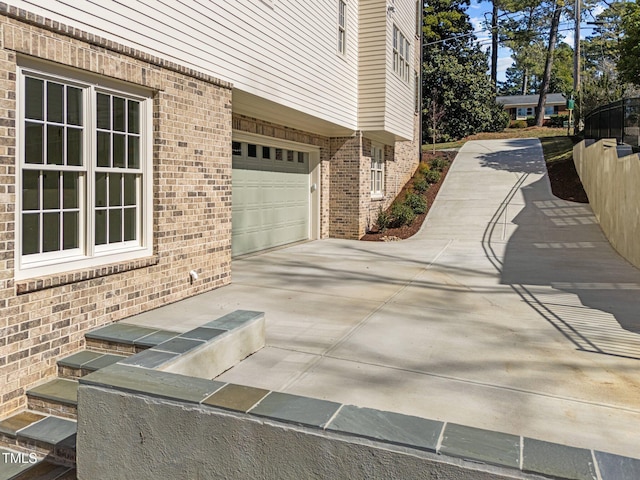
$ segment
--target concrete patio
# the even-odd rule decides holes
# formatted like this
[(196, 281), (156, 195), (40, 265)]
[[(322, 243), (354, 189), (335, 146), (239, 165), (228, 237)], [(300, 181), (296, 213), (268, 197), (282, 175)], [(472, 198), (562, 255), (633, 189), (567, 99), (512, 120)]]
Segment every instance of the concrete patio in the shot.
[(637, 434), (640, 428), (640, 273), (611, 249), (588, 206), (559, 200), (551, 194), (539, 141), (526, 139), (467, 142), (456, 159), (421, 232), (407, 241), (385, 243), (327, 240), (306, 243), (233, 261), (233, 285), (124, 320), (137, 325), (185, 332), (235, 309), (265, 311), (267, 346), (220, 376), (217, 380), (407, 414), (640, 458)]

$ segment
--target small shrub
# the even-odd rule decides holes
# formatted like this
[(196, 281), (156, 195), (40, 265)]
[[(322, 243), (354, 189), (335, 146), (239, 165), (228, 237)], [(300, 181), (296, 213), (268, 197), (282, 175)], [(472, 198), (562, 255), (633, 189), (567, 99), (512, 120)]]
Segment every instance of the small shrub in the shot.
[(429, 167), (426, 163), (420, 162), (420, 163), (417, 170), (417, 174), (425, 176), (428, 171), (429, 171)]
[(426, 212), (427, 206), (427, 201), (422, 196), (415, 193), (408, 193), (405, 199), (404, 204), (410, 207), (415, 214), (421, 214)]
[(427, 191), (429, 186), (429, 184), (424, 177), (425, 176), (419, 176), (421, 177), (415, 180), (414, 181), (413, 187), (416, 192), (421, 194)]
[(550, 127), (560, 128), (564, 127), (564, 122), (568, 122), (570, 120), (569, 119), (568, 115), (554, 115), (549, 118), (549, 119), (545, 121), (546, 125)]
[(430, 169), (433, 170), (442, 172), (447, 165), (448, 165), (448, 161), (444, 158), (435, 158), (431, 161), (430, 165)]
[(510, 128), (517, 129), (522, 129), (527, 127), (527, 122), (524, 120), (515, 120), (511, 122)]
[(536, 121), (534, 117), (528, 117), (526, 121), (528, 127), (532, 127), (536, 125)]
[(433, 170), (429, 170), (425, 175), (425, 179), (429, 184), (433, 184), (437, 183), (440, 179), (441, 176), (440, 172)]
[(380, 231), (384, 231), (389, 228), (392, 222), (392, 218), (390, 214), (386, 211), (385, 211), (380, 207), (377, 215), (376, 224), (379, 230)]
[(412, 208), (407, 205), (403, 203), (394, 203), (391, 208), (392, 226), (395, 227), (399, 227), (405, 225), (409, 225), (412, 223), (416, 216)]

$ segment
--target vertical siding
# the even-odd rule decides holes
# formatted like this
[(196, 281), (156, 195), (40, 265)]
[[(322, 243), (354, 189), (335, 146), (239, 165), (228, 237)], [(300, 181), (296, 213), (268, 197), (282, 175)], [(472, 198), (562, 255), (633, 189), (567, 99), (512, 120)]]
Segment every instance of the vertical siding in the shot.
[(370, 0), (361, 2), (359, 14), (359, 48), (358, 111), (358, 117), (359, 129), (364, 131), (371, 130), (383, 130), (384, 126), (385, 106), (386, 64), (387, 47), (386, 22), (386, 10), (387, 2), (383, 0)]
[(122, 2), (99, 0), (10, 0), (6, 3), (120, 43), (199, 70), (233, 83), (234, 87), (347, 128), (357, 129), (358, 4), (357, 0), (348, 0), (347, 52), (345, 57), (337, 53), (337, 0), (274, 0), (271, 7), (261, 0), (145, 0)]
[(415, 79), (412, 71), (408, 82), (404, 81), (394, 70), (393, 61), (393, 24), (397, 26), (410, 44), (410, 52), (409, 65), (413, 66), (415, 59), (415, 47), (417, 40), (415, 35), (416, 15), (415, 0), (395, 0), (395, 12), (388, 17), (387, 26), (387, 45), (386, 82), (387, 88), (385, 94), (385, 130), (407, 139), (413, 139), (414, 103), (414, 97)]

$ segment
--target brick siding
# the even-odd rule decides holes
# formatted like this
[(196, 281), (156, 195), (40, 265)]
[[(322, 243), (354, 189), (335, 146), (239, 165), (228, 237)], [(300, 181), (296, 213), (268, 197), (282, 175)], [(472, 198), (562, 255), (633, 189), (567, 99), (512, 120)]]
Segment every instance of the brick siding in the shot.
[[(78, 31), (14, 9), (6, 16), (0, 16), (0, 118), (4, 119), (0, 131), (0, 416), (26, 405), (24, 391), (56, 374), (56, 360), (83, 347), (85, 331), (230, 283), (231, 241), (231, 90), (229, 84)], [(29, 55), (81, 70), (115, 78), (153, 90), (153, 256), (145, 259), (14, 282), (15, 211), (17, 162), (15, 140), (17, 54)], [(192, 268), (198, 271), (199, 279), (192, 284), (188, 273)]]

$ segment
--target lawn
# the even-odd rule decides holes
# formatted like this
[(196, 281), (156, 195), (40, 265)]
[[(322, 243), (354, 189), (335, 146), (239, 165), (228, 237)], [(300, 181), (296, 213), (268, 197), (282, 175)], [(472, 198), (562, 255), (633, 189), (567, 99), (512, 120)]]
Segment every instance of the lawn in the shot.
[[(531, 138), (554, 137), (567, 137), (567, 130), (563, 128), (532, 127), (521, 129), (506, 129), (501, 132), (491, 132), (475, 134), (455, 142), (437, 143), (435, 146), (436, 150), (449, 149), (460, 149), (467, 141), (476, 140), (506, 139), (515, 138)], [(430, 151), (434, 146), (430, 144), (426, 144), (422, 147), (424, 151)]]

